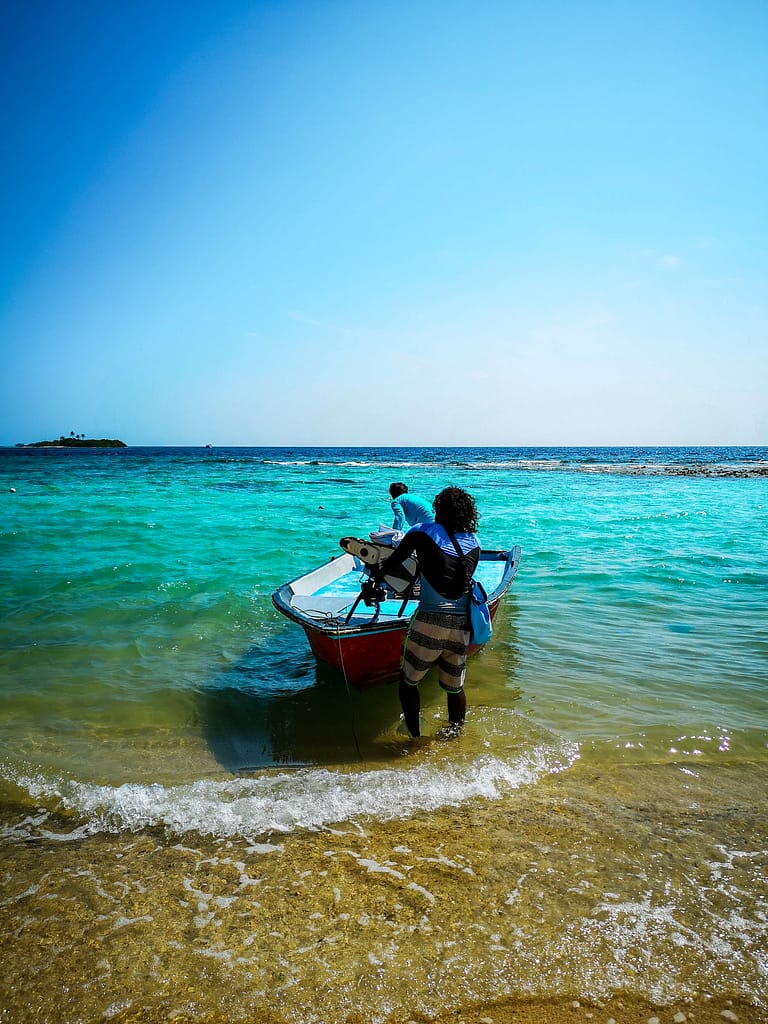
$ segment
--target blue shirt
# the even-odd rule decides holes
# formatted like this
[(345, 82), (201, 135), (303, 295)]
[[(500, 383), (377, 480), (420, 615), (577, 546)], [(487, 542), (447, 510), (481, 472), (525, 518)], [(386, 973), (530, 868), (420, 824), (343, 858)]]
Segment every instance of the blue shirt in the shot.
[(408, 528), (420, 523), (434, 523), (434, 517), (431, 507), (426, 501), (417, 495), (408, 493), (404, 493), (390, 503), (394, 516), (393, 529), (405, 532)]

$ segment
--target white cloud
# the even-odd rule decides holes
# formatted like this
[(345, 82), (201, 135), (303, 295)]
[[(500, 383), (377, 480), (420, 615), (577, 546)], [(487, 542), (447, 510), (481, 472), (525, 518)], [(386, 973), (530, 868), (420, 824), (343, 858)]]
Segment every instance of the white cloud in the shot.
[(677, 269), (681, 264), (681, 259), (675, 255), (667, 254), (660, 259), (660, 264), (663, 268), (671, 270)]

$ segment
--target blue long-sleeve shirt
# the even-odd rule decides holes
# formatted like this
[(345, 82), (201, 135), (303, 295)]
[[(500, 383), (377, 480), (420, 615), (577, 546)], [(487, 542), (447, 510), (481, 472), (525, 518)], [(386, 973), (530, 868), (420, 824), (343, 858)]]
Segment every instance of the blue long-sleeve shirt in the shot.
[(405, 532), (408, 528), (420, 523), (434, 523), (434, 516), (430, 505), (423, 499), (417, 495), (406, 492), (392, 501), (391, 506), (394, 516), (393, 529)]

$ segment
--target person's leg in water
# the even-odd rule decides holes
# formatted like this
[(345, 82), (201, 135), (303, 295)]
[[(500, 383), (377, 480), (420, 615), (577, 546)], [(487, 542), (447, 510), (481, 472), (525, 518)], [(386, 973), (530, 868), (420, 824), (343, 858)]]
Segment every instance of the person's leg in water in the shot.
[(411, 736), (415, 738), (420, 737), (420, 699), (418, 685), (406, 681), (401, 671), (399, 690), (399, 698), (406, 726)]
[(441, 652), (434, 639), (440, 635), (440, 629), (430, 617), (417, 612), (410, 622), (406, 637), (400, 674), (399, 697), (405, 723), (410, 735), (415, 738), (420, 737), (420, 699), (418, 685)]
[(447, 691), (446, 695), (447, 699), (448, 715), (450, 724), (459, 729), (464, 723), (466, 715), (466, 696), (463, 688), (455, 692)]
[(437, 663), (440, 687), (446, 691), (449, 727), (452, 733), (458, 733), (464, 724), (466, 713), (466, 699), (464, 684), (469, 634), (465, 631), (457, 631), (454, 635), (452, 644), (443, 651)]

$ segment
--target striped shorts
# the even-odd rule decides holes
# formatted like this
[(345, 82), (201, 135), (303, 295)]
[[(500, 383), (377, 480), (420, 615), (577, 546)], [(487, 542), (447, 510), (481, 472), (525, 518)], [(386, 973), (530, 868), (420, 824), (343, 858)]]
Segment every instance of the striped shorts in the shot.
[(439, 685), (448, 692), (458, 692), (463, 688), (465, 674), (467, 651), (470, 637), (469, 624), (463, 616), (418, 610), (411, 620), (404, 644), (402, 667), (402, 678), (408, 684), (417, 685), (432, 666), (437, 664)]

